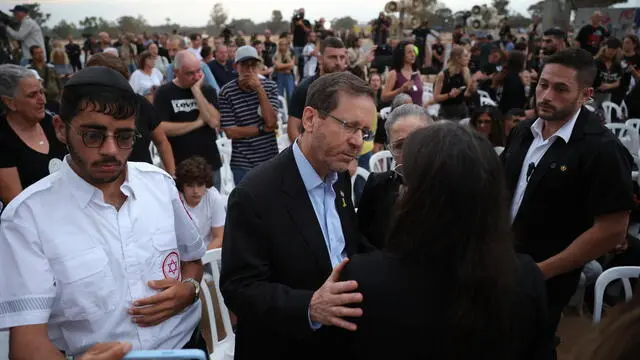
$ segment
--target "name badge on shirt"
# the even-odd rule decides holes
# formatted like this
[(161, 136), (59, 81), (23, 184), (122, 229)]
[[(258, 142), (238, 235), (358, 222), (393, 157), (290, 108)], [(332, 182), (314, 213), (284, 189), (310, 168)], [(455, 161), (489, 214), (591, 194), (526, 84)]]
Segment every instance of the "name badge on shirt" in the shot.
[(175, 251), (171, 251), (164, 259), (162, 265), (162, 271), (165, 279), (179, 280), (181, 271), (180, 270), (180, 261), (178, 253)]

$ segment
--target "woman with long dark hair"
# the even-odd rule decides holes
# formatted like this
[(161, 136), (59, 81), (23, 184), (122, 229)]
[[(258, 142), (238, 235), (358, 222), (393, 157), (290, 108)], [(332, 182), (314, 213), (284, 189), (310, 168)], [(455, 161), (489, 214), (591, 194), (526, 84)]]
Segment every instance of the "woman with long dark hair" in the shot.
[(499, 108), (503, 114), (514, 108), (524, 108), (527, 101), (525, 86), (520, 75), (524, 70), (525, 66), (526, 56), (523, 52), (517, 51), (511, 51), (508, 55), (506, 64), (500, 73), (494, 79), (502, 89), (499, 104)]
[(358, 328), (348, 340), (352, 359), (514, 360), (547, 359), (551, 356), (553, 333), (546, 320), (546, 297), (542, 273), (530, 257), (515, 254), (511, 238), (505, 181), (500, 161), (486, 138), (470, 128), (450, 122), (441, 122), (416, 131), (405, 140), (403, 148), (402, 186), (388, 235), (385, 252), (376, 252), (355, 256), (343, 270), (342, 279), (358, 281), (357, 291), (362, 294), (362, 316), (354, 320)]
[(392, 55), (392, 70), (388, 73), (386, 82), (382, 94), (382, 100), (386, 102), (392, 101), (395, 96), (401, 93), (407, 93), (412, 97), (413, 103), (422, 106), (423, 86), (416, 64), (417, 55), (415, 46), (412, 42), (406, 41), (401, 41), (394, 49)]

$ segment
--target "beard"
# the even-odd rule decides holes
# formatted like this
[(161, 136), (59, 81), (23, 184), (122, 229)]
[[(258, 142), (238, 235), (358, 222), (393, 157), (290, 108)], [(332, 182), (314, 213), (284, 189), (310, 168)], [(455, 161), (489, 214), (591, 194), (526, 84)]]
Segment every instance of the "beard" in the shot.
[[(90, 164), (85, 160), (81, 156), (69, 142), (67, 148), (69, 152), (73, 169), (75, 170), (77, 174), (88, 182), (93, 185), (98, 185), (111, 183), (117, 180), (125, 170), (124, 166), (116, 175), (107, 178), (94, 176), (91, 171), (91, 166), (98, 166), (105, 163), (116, 163), (121, 166), (120, 161), (113, 157), (105, 157), (100, 161)], [(67, 139), (70, 139), (69, 134), (67, 134)]]
[(543, 55), (548, 56), (552, 55), (557, 52), (557, 49), (550, 47), (543, 47)]
[[(573, 115), (578, 107), (578, 96), (571, 103), (565, 106), (558, 108), (548, 103), (542, 102), (538, 102), (536, 105), (536, 110), (540, 118), (546, 121), (561, 121), (566, 120), (569, 116)], [(540, 108), (541, 106), (545, 106), (546, 108), (551, 109), (551, 115), (542, 115)]]

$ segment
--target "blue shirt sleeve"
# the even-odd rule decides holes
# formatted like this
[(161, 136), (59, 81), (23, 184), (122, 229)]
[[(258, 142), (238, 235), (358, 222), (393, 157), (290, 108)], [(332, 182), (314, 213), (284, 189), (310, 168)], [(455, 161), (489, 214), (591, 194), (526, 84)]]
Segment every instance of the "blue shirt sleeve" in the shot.
[(173, 64), (169, 64), (167, 68), (165, 79), (166, 84), (167, 83), (172, 81), (174, 77), (173, 68)]
[(208, 65), (204, 63), (201, 63), (201, 68), (205, 77), (205, 81), (215, 89), (218, 94), (220, 92), (220, 88)]
[(322, 324), (318, 323), (312, 321), (310, 315), (310, 308), (308, 308), (308, 318), (309, 324), (312, 330), (317, 330), (321, 328), (322, 326)]

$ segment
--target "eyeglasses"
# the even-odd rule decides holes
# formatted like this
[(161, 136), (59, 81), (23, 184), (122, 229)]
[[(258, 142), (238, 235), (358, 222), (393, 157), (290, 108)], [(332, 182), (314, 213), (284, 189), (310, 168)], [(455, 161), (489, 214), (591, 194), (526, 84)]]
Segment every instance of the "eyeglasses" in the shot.
[(394, 142), (389, 144), (389, 149), (393, 156), (397, 156), (397, 155), (401, 154), (405, 140), (406, 139), (399, 139)]
[(84, 144), (87, 148), (100, 148), (108, 137), (114, 137), (118, 147), (121, 149), (131, 149), (135, 143), (136, 139), (142, 138), (135, 130), (126, 130), (120, 131), (114, 134), (109, 134), (102, 130), (90, 129), (86, 129), (80, 130), (74, 129), (78, 135), (80, 135)]
[(342, 127), (345, 132), (351, 135), (356, 133), (357, 131), (361, 131), (363, 141), (369, 141), (374, 139), (374, 133), (369, 129), (362, 128), (352, 125), (349, 123), (338, 118), (331, 114), (327, 114), (327, 116), (333, 119), (339, 123)]

